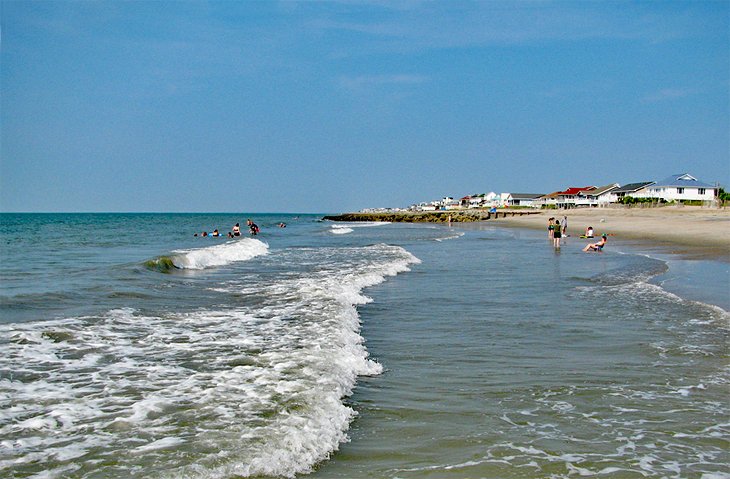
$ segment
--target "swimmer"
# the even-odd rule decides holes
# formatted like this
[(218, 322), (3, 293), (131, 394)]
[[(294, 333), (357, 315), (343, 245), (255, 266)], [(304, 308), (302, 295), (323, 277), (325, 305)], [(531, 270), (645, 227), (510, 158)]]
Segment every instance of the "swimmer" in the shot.
[(252, 235), (257, 235), (260, 230), (259, 228), (252, 220), (248, 219), (247, 222), (248, 227), (249, 226), (251, 236)]

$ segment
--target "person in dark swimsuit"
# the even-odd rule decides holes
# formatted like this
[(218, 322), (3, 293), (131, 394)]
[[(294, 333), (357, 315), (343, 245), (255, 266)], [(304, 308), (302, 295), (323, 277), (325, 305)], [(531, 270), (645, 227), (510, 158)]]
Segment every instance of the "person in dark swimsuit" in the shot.
[(560, 222), (556, 220), (554, 225), (553, 232), (553, 243), (555, 248), (560, 248), (560, 243), (562, 235), (561, 233), (561, 229)]
[(253, 222), (249, 219), (247, 220), (247, 224), (249, 227), (251, 236), (252, 235), (257, 235), (260, 230), (258, 226)]

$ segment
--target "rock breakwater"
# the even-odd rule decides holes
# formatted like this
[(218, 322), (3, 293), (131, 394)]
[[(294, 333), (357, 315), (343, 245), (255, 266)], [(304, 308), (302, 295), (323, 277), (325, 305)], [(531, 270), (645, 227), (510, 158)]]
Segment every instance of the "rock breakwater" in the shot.
[(519, 215), (535, 214), (539, 214), (539, 211), (525, 210), (500, 210), (496, 212), (490, 212), (487, 210), (452, 210), (450, 211), (406, 212), (350, 213), (346, 213), (338, 215), (325, 216), (323, 220), (357, 222), (420, 222), (443, 223), (448, 222), (450, 216), (452, 222), (470, 222), (483, 221), (495, 218)]

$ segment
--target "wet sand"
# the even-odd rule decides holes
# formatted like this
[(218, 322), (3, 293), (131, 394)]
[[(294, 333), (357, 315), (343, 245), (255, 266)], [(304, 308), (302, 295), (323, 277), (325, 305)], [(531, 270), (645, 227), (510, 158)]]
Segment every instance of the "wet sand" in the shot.
[(577, 237), (583, 234), (588, 226), (593, 226), (597, 242), (603, 232), (608, 234), (609, 243), (616, 240), (626, 243), (631, 243), (693, 258), (704, 259), (716, 259), (730, 263), (730, 209), (715, 209), (685, 206), (681, 207), (640, 208), (612, 208), (557, 210), (549, 210), (533, 215), (490, 220), (490, 224), (511, 227), (525, 227), (544, 230), (547, 237), (548, 218), (552, 216), (562, 222), (565, 215), (568, 220), (568, 236)]

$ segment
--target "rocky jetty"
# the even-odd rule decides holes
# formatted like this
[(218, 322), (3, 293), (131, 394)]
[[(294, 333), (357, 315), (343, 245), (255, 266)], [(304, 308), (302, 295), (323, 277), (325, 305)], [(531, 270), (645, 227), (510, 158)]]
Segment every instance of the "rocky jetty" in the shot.
[(370, 222), (374, 221), (383, 222), (420, 222), (445, 223), (449, 221), (449, 216), (451, 216), (453, 222), (470, 222), (483, 221), (495, 218), (519, 215), (539, 214), (539, 211), (529, 210), (501, 210), (491, 213), (487, 210), (451, 210), (449, 211), (407, 212), (360, 213), (346, 213), (338, 215), (324, 216), (323, 220), (357, 222)]

